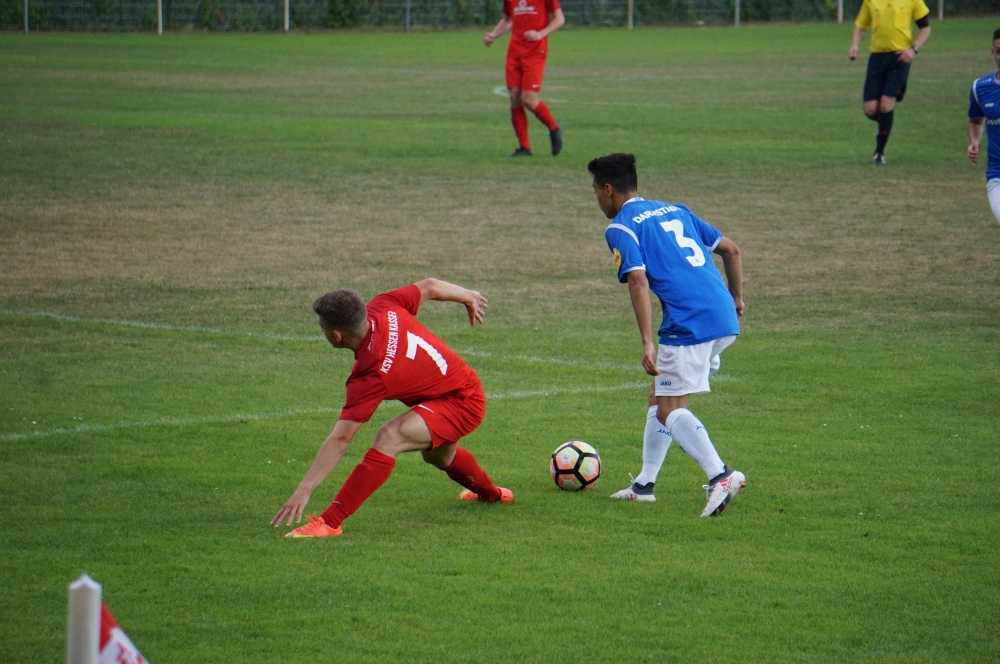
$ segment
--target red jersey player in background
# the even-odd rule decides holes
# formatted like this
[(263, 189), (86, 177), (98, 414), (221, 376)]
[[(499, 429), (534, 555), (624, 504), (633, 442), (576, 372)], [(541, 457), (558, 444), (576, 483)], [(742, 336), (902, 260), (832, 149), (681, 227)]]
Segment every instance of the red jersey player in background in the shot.
[(445, 471), (451, 479), (466, 488), (458, 496), (464, 500), (511, 503), (515, 499), (511, 490), (496, 487), (469, 452), (456, 444), (479, 426), (486, 411), (486, 397), (476, 372), (414, 317), (422, 303), (431, 300), (460, 302), (466, 306), (471, 324), (482, 323), (488, 300), (477, 292), (435, 279), (428, 279), (375, 297), (367, 304), (354, 290), (338, 290), (318, 298), (313, 305), (321, 328), (332, 347), (353, 350), (356, 359), (347, 384), (346, 403), (337, 422), (300, 485), (271, 521), (274, 527), (300, 520), (312, 492), (335, 468), (358, 431), (367, 422), (384, 399), (399, 400), (412, 409), (382, 425), (362, 462), (356, 466), (330, 505), (320, 516), (311, 516), (309, 523), (287, 533), (285, 537), (300, 538), (334, 536), (342, 534), (341, 523), (388, 479), (399, 453), (420, 450), (425, 461)]
[(524, 107), (528, 107), (549, 130), (552, 154), (557, 156), (563, 147), (562, 130), (552, 116), (546, 104), (537, 98), (543, 81), (545, 63), (548, 52), (547, 36), (565, 24), (565, 19), (558, 0), (503, 0), (503, 17), (493, 30), (484, 37), (485, 46), (489, 47), (500, 36), (510, 30), (511, 34), (506, 61), (506, 85), (510, 94), (512, 124), (520, 145), (510, 157), (532, 156), (528, 134), (528, 122)]

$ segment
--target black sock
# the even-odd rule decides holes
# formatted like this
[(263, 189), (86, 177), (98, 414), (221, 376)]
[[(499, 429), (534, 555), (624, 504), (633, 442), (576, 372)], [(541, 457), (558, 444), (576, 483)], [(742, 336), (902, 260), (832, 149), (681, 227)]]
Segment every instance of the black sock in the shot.
[(894, 111), (889, 111), (881, 114), (879, 121), (879, 130), (877, 136), (877, 142), (876, 153), (884, 154), (884, 150), (890, 134), (893, 122)]

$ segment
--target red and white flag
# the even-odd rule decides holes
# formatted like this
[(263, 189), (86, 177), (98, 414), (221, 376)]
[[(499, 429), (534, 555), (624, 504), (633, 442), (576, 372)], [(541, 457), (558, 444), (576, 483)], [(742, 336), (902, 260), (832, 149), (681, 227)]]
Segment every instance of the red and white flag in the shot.
[(101, 611), (99, 653), (98, 664), (149, 664), (117, 623), (108, 608), (101, 602)]

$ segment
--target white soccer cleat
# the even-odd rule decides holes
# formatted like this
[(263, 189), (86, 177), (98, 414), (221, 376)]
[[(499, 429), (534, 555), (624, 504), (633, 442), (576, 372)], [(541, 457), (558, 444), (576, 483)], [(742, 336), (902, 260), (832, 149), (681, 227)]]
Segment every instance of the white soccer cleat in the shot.
[(656, 499), (654, 494), (655, 482), (650, 482), (643, 486), (636, 484), (633, 477), (633, 484), (629, 487), (613, 494), (610, 497), (614, 499), (623, 500), (629, 500), (643, 502), (655, 502)]
[(700, 517), (718, 516), (724, 511), (732, 497), (739, 494), (746, 485), (746, 479), (742, 472), (731, 470), (722, 475), (721, 478), (707, 485), (703, 485), (707, 495), (707, 504)]

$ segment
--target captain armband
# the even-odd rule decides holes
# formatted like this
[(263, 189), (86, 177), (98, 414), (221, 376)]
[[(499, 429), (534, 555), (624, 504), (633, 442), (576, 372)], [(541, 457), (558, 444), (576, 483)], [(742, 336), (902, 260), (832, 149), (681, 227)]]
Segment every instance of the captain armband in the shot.
[(920, 28), (925, 28), (929, 27), (929, 15), (917, 20), (916, 21), (916, 25)]

